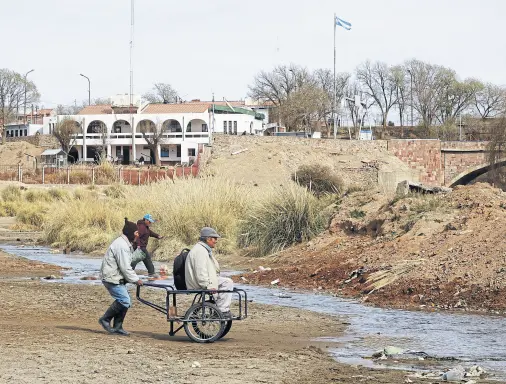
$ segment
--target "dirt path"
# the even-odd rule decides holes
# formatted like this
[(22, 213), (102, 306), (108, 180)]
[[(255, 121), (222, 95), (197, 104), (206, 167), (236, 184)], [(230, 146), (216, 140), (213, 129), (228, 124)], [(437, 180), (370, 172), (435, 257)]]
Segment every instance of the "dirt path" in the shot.
[[(77, 383), (100, 382), (145, 383), (193, 383), (197, 382), (216, 383), (354, 383), (374, 381), (380, 383), (403, 383), (407, 374), (397, 371), (375, 370), (338, 364), (323, 352), (327, 346), (310, 341), (315, 337), (340, 335), (345, 328), (345, 320), (294, 309), (268, 306), (251, 303), (249, 319), (235, 324), (231, 332), (223, 341), (205, 345), (190, 342), (184, 333), (172, 338), (167, 335), (168, 327), (162, 315), (136, 302), (128, 315), (125, 326), (132, 334), (127, 338), (107, 335), (97, 324), (97, 319), (111, 301), (102, 286), (74, 285), (34, 280), (5, 280), (22, 274), (35, 276), (39, 274), (29, 267), (34, 263), (2, 254), (0, 258), (0, 308), (0, 383)], [(41, 266), (40, 270), (54, 273), (54, 266)], [(193, 361), (199, 361), (201, 368), (192, 368)]]

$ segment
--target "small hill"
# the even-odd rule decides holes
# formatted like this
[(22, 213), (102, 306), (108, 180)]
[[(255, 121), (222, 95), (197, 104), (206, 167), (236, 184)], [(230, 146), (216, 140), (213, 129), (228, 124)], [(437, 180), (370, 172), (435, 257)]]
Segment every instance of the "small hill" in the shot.
[(213, 153), (207, 172), (241, 182), (247, 185), (252, 185), (282, 184), (288, 182), (292, 173), (296, 171), (300, 165), (317, 163), (327, 165), (336, 170), (348, 186), (358, 185), (362, 187), (375, 188), (378, 180), (378, 172), (382, 171), (412, 173), (409, 167), (399, 159), (387, 152), (385, 142), (379, 141), (359, 141), (337, 140), (307, 139), (284, 137), (272, 137), (215, 135), (213, 145)]
[(0, 166), (4, 166), (9, 165), (9, 166), (16, 165), (20, 163), (25, 167), (33, 167), (34, 160), (31, 156), (27, 158), (26, 154), (39, 157), (44, 150), (44, 148), (33, 145), (27, 142), (20, 141), (18, 142), (8, 142), (0, 146)]

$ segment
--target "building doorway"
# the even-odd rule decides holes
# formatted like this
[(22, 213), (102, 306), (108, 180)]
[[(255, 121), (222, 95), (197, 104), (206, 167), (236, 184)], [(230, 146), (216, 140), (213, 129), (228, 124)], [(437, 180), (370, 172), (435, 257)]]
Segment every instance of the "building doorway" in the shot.
[(123, 146), (122, 149), (123, 153), (122, 164), (125, 165), (129, 165), (130, 163), (130, 150), (129, 146)]

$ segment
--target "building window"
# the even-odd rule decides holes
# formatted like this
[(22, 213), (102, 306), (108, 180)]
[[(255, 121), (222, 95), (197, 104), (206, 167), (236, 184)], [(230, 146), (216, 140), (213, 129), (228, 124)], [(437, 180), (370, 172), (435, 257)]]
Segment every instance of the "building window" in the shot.
[(177, 150), (176, 157), (180, 158), (181, 156), (181, 145), (177, 145)]
[(27, 136), (27, 129), (25, 129), (24, 132), (24, 136)]
[(161, 157), (167, 157), (171, 156), (169, 154), (169, 148), (167, 147), (161, 147), (160, 151)]
[(208, 132), (208, 125), (204, 123), (203, 125), (202, 123), (202, 132)]
[(195, 152), (196, 152), (195, 148), (188, 148), (188, 156), (193, 157), (195, 156)]
[(15, 137), (18, 137), (19, 131), (17, 130), (15, 130)]
[(232, 121), (229, 121), (228, 124), (228, 131), (231, 136), (233, 132), (232, 127)]
[(237, 121), (234, 121), (234, 134), (237, 135)]
[(224, 134), (227, 134), (227, 121), (224, 121), (223, 124), (223, 130)]

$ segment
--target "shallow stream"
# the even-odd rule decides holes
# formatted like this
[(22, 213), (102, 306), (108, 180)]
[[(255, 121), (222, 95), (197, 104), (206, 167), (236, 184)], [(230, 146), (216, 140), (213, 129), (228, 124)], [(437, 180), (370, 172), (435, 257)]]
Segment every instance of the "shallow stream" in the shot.
[[(506, 327), (506, 318), (502, 317), (449, 313), (431, 313), (377, 308), (363, 305), (353, 301), (322, 294), (295, 292), (290, 292), (275, 288), (266, 288), (247, 285), (243, 287), (248, 293), (248, 298), (260, 303), (292, 307), (338, 316), (340, 321), (349, 323), (347, 330), (343, 336), (320, 339), (327, 346), (329, 351), (337, 360), (345, 363), (379, 367), (388, 364), (389, 368), (420, 370), (450, 368), (456, 365), (470, 366), (481, 365), (498, 380), (506, 380), (506, 343), (503, 338)], [(49, 248), (39, 247), (0, 245), (0, 250), (32, 260), (58, 265), (70, 269), (65, 271), (63, 279), (49, 281), (61, 283), (88, 284), (102, 284), (97, 280), (80, 280), (85, 276), (98, 276), (101, 259), (75, 255), (53, 254)], [(442, 359), (419, 362), (403, 362), (383, 361), (379, 363), (365, 358), (389, 345), (399, 347), (406, 350), (421, 351)], [(308, 324), (300, 326), (300, 332), (304, 332), (304, 327), (317, 327), (319, 324)], [(448, 361), (450, 357), (457, 361)]]

